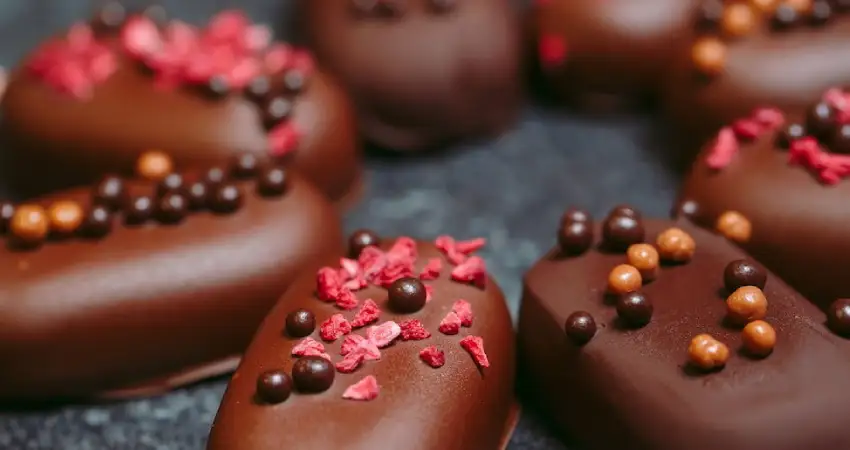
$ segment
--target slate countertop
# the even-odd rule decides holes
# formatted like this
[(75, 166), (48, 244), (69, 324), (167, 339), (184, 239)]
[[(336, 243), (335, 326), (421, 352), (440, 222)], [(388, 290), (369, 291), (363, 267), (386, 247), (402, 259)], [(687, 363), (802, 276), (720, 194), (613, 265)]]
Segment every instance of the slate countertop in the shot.
[[(513, 314), (517, 312), (523, 272), (554, 243), (554, 229), (562, 212), (568, 205), (582, 205), (599, 217), (615, 204), (630, 203), (649, 215), (667, 215), (674, 196), (678, 176), (664, 166), (657, 151), (665, 146), (657, 138), (660, 126), (648, 117), (618, 117), (602, 121), (560, 114), (529, 105), (515, 129), (494, 140), (462, 146), (439, 154), (409, 159), (370, 155), (367, 161), (367, 192), (361, 203), (345, 217), (348, 230), (366, 226), (384, 234), (429, 237), (447, 233), (461, 238), (483, 236), (490, 241), (483, 254), (491, 271), (505, 291)], [(56, 410), (27, 413), (0, 413), (0, 449), (141, 449), (202, 450), (227, 380), (221, 378), (156, 398), (116, 404), (68, 407)], [(48, 34), (68, 24), (74, 17), (83, 17), (94, 0), (3, 0), (0, 4), (0, 62), (7, 68)], [(163, 2), (179, 17), (203, 19), (219, 8), (239, 5), (256, 17), (283, 17), (290, 2), (280, 0), (208, 1)], [(566, 448), (531, 414), (525, 414), (511, 442), (509, 449), (553, 450)]]

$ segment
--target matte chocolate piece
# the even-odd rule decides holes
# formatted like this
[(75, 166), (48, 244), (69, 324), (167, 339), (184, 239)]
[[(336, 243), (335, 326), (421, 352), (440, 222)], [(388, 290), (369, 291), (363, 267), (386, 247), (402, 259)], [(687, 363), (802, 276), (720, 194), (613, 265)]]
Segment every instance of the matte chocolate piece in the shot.
[[(769, 304), (766, 320), (776, 331), (776, 345), (766, 358), (755, 358), (743, 351), (742, 329), (725, 326), (726, 307), (722, 273), (729, 262), (748, 257), (726, 240), (686, 223), (646, 219), (647, 235), (653, 238), (672, 225), (688, 232), (696, 242), (696, 251), (690, 263), (662, 267), (657, 278), (641, 290), (654, 301), (655, 314), (643, 329), (621, 328), (614, 306), (604, 296), (605, 279), (611, 268), (626, 261), (625, 254), (595, 251), (565, 259), (555, 248), (526, 274), (519, 323), (519, 366), (530, 400), (553, 420), (558, 429), (588, 450), (622, 448), (649, 450), (683, 449), (704, 450), (728, 449), (823, 450), (850, 446), (850, 439), (843, 416), (850, 411), (850, 393), (844, 387), (850, 374), (850, 343), (828, 331), (823, 314), (771, 273), (765, 291)], [(688, 362), (690, 340), (705, 332), (729, 347), (725, 366), (705, 373)], [(563, 322), (577, 310), (592, 314), (600, 328), (588, 344), (580, 346), (563, 337)]]
[[(515, 337), (501, 291), (492, 279), (487, 280), (485, 289), (450, 280), (450, 271), (453, 267), (431, 243), (419, 241), (414, 273), (419, 273), (432, 258), (440, 258), (443, 268), (438, 279), (424, 282), (433, 287), (432, 300), (421, 310), (412, 314), (396, 314), (389, 308), (386, 289), (372, 285), (355, 293), (362, 304), (348, 312), (316, 298), (316, 273), (306, 273), (281, 299), (261, 327), (228, 387), (212, 429), (207, 448), (211, 450), (245, 449), (260, 450), (285, 448), (366, 450), (380, 448), (413, 450), (442, 449), (446, 450), (495, 449), (505, 445), (513, 420), (514, 347)], [(352, 321), (365, 299), (373, 299), (381, 311), (378, 321), (345, 335), (367, 335), (370, 325), (418, 319), (431, 336), (420, 340), (404, 340), (401, 335), (390, 345), (380, 349), (381, 359), (363, 362), (353, 373), (337, 372), (329, 389), (317, 394), (295, 390), (286, 402), (270, 406), (256, 400), (257, 380), (265, 371), (279, 369), (291, 374), (304, 358), (290, 356), (295, 346), (304, 340), (288, 337), (281, 332), (287, 317), (293, 310), (306, 309), (314, 312), (317, 323), (323, 323), (336, 313)], [(463, 327), (458, 335), (444, 335), (437, 328), (457, 299), (465, 299), (471, 305), (474, 319), (470, 327)], [(372, 401), (356, 401), (342, 398), (348, 387), (368, 376), (374, 376), (381, 390)], [(480, 368), (459, 342), (472, 335), (482, 337), (490, 367)], [(345, 337), (341, 336), (333, 342), (324, 341), (318, 328), (310, 337), (321, 343), (334, 363), (341, 362), (340, 350)], [(445, 353), (445, 364), (435, 369), (420, 359), (420, 351), (432, 345)], [(326, 259), (329, 266), (339, 268), (339, 257)], [(390, 248), (395, 239), (385, 239), (384, 250)]]
[[(116, 31), (97, 36), (117, 57), (117, 69), (104, 81), (95, 84), (90, 98), (79, 98), (60, 92), (22, 66), (13, 73), (3, 99), (0, 132), (5, 179), (18, 197), (24, 198), (62, 188), (90, 183), (105, 172), (132, 176), (138, 155), (155, 148), (172, 156), (176, 170), (228, 163), (235, 154), (245, 151), (264, 158), (268, 156), (269, 138), (263, 123), (264, 111), (247, 96), (235, 91), (215, 100), (192, 86), (164, 89), (155, 82), (153, 76), (123, 50)], [(353, 109), (344, 91), (325, 74), (318, 70), (308, 74), (309, 84), (291, 99), (293, 106), (289, 117), (297, 133), (297, 147), (284, 158), (309, 178), (332, 200), (348, 200), (349, 194), (355, 195), (360, 175), (359, 148)]]
[[(232, 369), (261, 320), (302, 269), (314, 274), (318, 257), (342, 251), (342, 238), (335, 210), (302, 178), (292, 177), (290, 190), (284, 196), (266, 199), (253, 193), (252, 182), (246, 182), (243, 208), (223, 217), (206, 212), (191, 213), (178, 225), (166, 226), (153, 222), (127, 228), (119, 211), (108, 234), (97, 239), (69, 239), (56, 243), (48, 241), (33, 251), (0, 248), (1, 313), (0, 318), (0, 397), (3, 401), (95, 397), (122, 397), (152, 394)], [(90, 188), (56, 193), (43, 201), (46, 207), (56, 200), (76, 200), (86, 210), (90, 203)], [(133, 197), (155, 194), (153, 184), (129, 186)]]
[[(432, 149), (452, 141), (498, 134), (512, 124), (518, 114), (522, 91), (520, 21), (518, 14), (509, 0), (464, 0), (448, 11), (435, 11), (431, 0), (413, 0), (369, 2), (375, 5), (366, 12), (356, 10), (356, 2), (351, 0), (300, 0), (300, 26), (321, 64), (338, 77), (352, 95), (357, 107), (360, 130), (368, 140), (393, 150), (410, 151)], [(385, 8), (398, 5), (402, 10), (388, 13)]]

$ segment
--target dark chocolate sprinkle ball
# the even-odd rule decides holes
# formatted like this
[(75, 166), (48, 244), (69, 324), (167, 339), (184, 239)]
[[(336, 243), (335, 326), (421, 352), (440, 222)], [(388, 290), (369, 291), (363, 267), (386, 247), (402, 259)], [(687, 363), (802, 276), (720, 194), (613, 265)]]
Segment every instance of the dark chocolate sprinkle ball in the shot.
[(752, 262), (745, 260), (736, 260), (729, 263), (724, 270), (723, 278), (725, 287), (727, 292), (731, 293), (744, 286), (754, 286), (760, 289), (764, 289), (767, 279), (766, 271)]
[(87, 212), (79, 229), (81, 234), (87, 237), (94, 238), (99, 238), (108, 234), (112, 228), (112, 213), (109, 208), (103, 205), (93, 205)]
[(814, 26), (820, 26), (825, 24), (830, 21), (833, 15), (833, 8), (827, 0), (815, 0), (811, 5), (809, 13), (809, 23)]
[(287, 185), (287, 178), (286, 171), (283, 167), (273, 166), (262, 170), (257, 181), (257, 188), (260, 195), (267, 197), (272, 197), (281, 195), (286, 191)]
[(623, 216), (632, 218), (640, 220), (642, 216), (639, 211), (632, 207), (628, 205), (617, 205), (609, 212), (608, 217)]
[(800, 17), (799, 12), (791, 5), (783, 3), (779, 5), (775, 8), (771, 22), (772, 27), (774, 30), (781, 31), (787, 30), (797, 23)]
[(209, 193), (209, 189), (205, 183), (199, 181), (191, 184), (187, 190), (186, 193), (189, 205), (189, 209), (197, 211), (202, 209), (207, 205)]
[(427, 294), (424, 286), (419, 279), (411, 277), (405, 277), (397, 280), (391, 284), (388, 290), (388, 302), (390, 307), (395, 311), (401, 313), (412, 313), (420, 310), (426, 303)]
[(217, 99), (225, 98), (230, 91), (230, 85), (228, 81), (224, 76), (218, 75), (214, 75), (204, 84), (204, 89), (210, 98)]
[(609, 217), (604, 223), (602, 229), (603, 239), (606, 246), (612, 250), (624, 250), (633, 244), (644, 242), (645, 230), (640, 220), (629, 216), (618, 215)]
[(288, 92), (295, 93), (301, 91), (304, 87), (306, 83), (306, 77), (303, 71), (296, 69), (291, 69), (286, 71), (283, 75), (283, 86)]
[(592, 227), (592, 218), (589, 212), (583, 209), (571, 208), (564, 212), (561, 218), (561, 223), (564, 224), (568, 222), (588, 222)]
[(565, 330), (567, 337), (571, 339), (576, 345), (583, 345), (590, 341), (596, 333), (597, 329), (597, 326), (595, 321), (591, 314), (583, 311), (579, 311), (571, 314), (567, 319), (565, 325)]
[(286, 332), (290, 337), (299, 338), (307, 336), (313, 332), (315, 328), (315, 317), (313, 313), (304, 309), (299, 309), (287, 314), (285, 321), (285, 326)]
[(293, 109), (293, 104), (289, 99), (282, 97), (275, 97), (270, 99), (262, 105), (263, 122), (266, 129), (271, 129), (288, 118), (291, 114)]
[(236, 211), (243, 204), (243, 197), (241, 189), (233, 183), (225, 183), (215, 188), (209, 198), (209, 205), (211, 210), (217, 213), (230, 213)]
[(176, 192), (170, 192), (161, 197), (157, 203), (157, 209), (156, 214), (157, 218), (161, 223), (168, 224), (175, 224), (183, 220), (187, 214), (188, 206), (188, 202), (186, 198), (183, 194)]
[(251, 80), (251, 81), (245, 89), (246, 96), (251, 100), (255, 102), (260, 102), (268, 96), (271, 90), (271, 82), (268, 76), (262, 75)]
[(369, 246), (376, 246), (380, 245), (380, 237), (373, 231), (366, 229), (360, 229), (351, 234), (348, 241), (349, 247), (349, 256), (352, 258), (357, 258), (364, 249)]
[(113, 31), (119, 29), (123, 24), (126, 18), (126, 10), (122, 4), (117, 1), (110, 1), (103, 5), (96, 14), (92, 23), (93, 27), (98, 31)]
[(850, 337), (850, 299), (840, 299), (833, 302), (829, 307), (827, 311), (827, 325), (834, 333), (841, 336)]
[(650, 300), (642, 292), (636, 291), (624, 294), (618, 298), (616, 305), (616, 310), (619, 317), (627, 326), (634, 328), (639, 328), (648, 324), (652, 316), (654, 308)]
[(126, 224), (133, 225), (137, 225), (150, 220), (154, 213), (154, 202), (152, 198), (148, 196), (139, 196), (130, 199), (124, 209), (124, 219)]
[(558, 234), (558, 242), (562, 253), (569, 255), (580, 254), (589, 249), (593, 242), (593, 234), (592, 225), (587, 222), (568, 222), (561, 225)]
[(256, 175), (260, 166), (260, 160), (254, 153), (241, 153), (236, 155), (233, 161), (232, 168), (232, 175), (237, 178), (244, 179), (250, 178)]
[(845, 124), (837, 127), (834, 133), (830, 147), (831, 153), (850, 154), (850, 124)]
[(719, 31), (719, 26), (723, 16), (724, 8), (724, 3), (720, 0), (703, 0), (700, 4), (697, 10), (696, 26), (699, 31), (708, 32), (714, 32)]
[(183, 175), (176, 173), (170, 173), (163, 178), (157, 185), (156, 194), (160, 198), (169, 193), (180, 193), (185, 187)]
[(789, 149), (792, 142), (800, 139), (806, 136), (806, 128), (802, 125), (795, 122), (784, 127), (777, 133), (776, 142), (776, 146), (782, 149)]
[(15, 207), (13, 203), (6, 201), (0, 203), (0, 232), (4, 233), (8, 232), (10, 222), (15, 212)]
[(204, 174), (203, 177), (203, 181), (209, 186), (215, 186), (220, 184), (224, 182), (228, 177), (227, 171), (223, 168), (218, 166), (209, 168)]
[(120, 208), (125, 201), (125, 197), (126, 191), (124, 182), (120, 177), (112, 175), (106, 175), (94, 187), (92, 199), (94, 204), (102, 205), (107, 207), (112, 210), (116, 210)]
[(309, 393), (316, 393), (325, 391), (332, 385), (335, 375), (335, 369), (331, 362), (319, 356), (309, 356), (298, 359), (294, 364), (292, 370), (292, 378), (297, 389), (302, 392)]
[(282, 370), (271, 370), (263, 373), (258, 377), (256, 391), (258, 398), (263, 402), (269, 404), (275, 404), (280, 403), (288, 399), (291, 394), (293, 384), (291, 378)]
[(825, 102), (819, 102), (807, 110), (806, 127), (810, 134), (820, 139), (831, 138), (835, 125), (835, 113), (832, 107)]

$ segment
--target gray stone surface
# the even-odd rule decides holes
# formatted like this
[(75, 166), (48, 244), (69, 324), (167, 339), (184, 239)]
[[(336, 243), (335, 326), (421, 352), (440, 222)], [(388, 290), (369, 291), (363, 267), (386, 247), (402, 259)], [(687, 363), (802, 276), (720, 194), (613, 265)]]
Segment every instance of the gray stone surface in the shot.
[[(507, 294), (512, 312), (517, 311), (522, 274), (553, 242), (554, 226), (566, 205), (583, 205), (599, 216), (616, 203), (628, 202), (650, 215), (666, 215), (673, 197), (677, 177), (664, 167), (654, 150), (663, 147), (655, 138), (658, 126), (646, 117), (625, 117), (600, 121), (556, 114), (529, 106), (515, 129), (494, 140), (462, 146), (437, 155), (411, 158), (372, 156), (368, 159), (368, 188), (362, 203), (345, 218), (348, 229), (365, 226), (386, 234), (403, 234), (430, 237), (445, 233), (461, 237), (485, 236), (490, 240), (484, 255), (491, 270)], [(65, 407), (57, 410), (21, 413), (0, 413), (0, 449), (140, 449), (201, 450), (227, 380), (219, 379), (181, 390), (162, 397), (109, 405)], [(66, 0), (1, 0), (0, 5), (0, 63), (10, 65), (41, 38), (85, 12), (91, 2)], [(525, 415), (511, 442), (510, 449), (556, 450), (565, 448), (532, 414)], [(220, 6), (231, 6), (241, 2), (171, 1), (182, 17), (202, 18)], [(254, 0), (242, 2), (256, 18), (284, 14), (288, 1)]]

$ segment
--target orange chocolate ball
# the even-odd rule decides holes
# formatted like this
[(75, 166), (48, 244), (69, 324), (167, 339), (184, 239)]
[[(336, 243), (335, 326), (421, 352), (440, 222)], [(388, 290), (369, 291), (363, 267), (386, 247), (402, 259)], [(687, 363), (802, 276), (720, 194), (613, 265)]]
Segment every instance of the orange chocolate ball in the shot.
[(640, 273), (642, 281), (649, 281), (654, 279), (657, 275), (659, 264), (659, 256), (658, 252), (652, 245), (646, 244), (633, 244), (628, 248), (627, 253), (628, 264), (636, 268)]
[(642, 278), (638, 270), (633, 266), (626, 264), (622, 264), (615, 267), (610, 273), (608, 279), (608, 288), (610, 293), (621, 295), (627, 293), (636, 291), (640, 289), (642, 285)]
[(725, 36), (734, 38), (741, 37), (751, 32), (754, 28), (756, 24), (756, 15), (752, 7), (745, 3), (733, 3), (725, 6), (721, 21), (721, 28)]
[(741, 325), (757, 320), (763, 319), (767, 313), (768, 302), (762, 290), (754, 286), (743, 286), (734, 291), (726, 300), (727, 308), (727, 316), (733, 323)]
[(769, 355), (775, 346), (777, 337), (774, 328), (767, 322), (761, 320), (757, 320), (751, 322), (745, 326), (742, 332), (743, 344), (746, 351), (755, 356), (763, 357)]
[(687, 233), (679, 228), (669, 228), (658, 235), (656, 242), (657, 249), (662, 259), (675, 262), (688, 262), (693, 256), (696, 245), (694, 239)]
[(47, 236), (49, 229), (49, 222), (45, 210), (41, 207), (37, 205), (20, 205), (17, 208), (10, 222), (9, 229), (13, 237), (20, 243), (27, 245), (36, 245), (42, 242)]
[(688, 350), (689, 362), (696, 367), (705, 370), (713, 370), (724, 366), (728, 360), (729, 356), (729, 350), (727, 346), (708, 334), (701, 334), (694, 337), (691, 341)]
[(712, 37), (705, 37), (696, 41), (693, 45), (691, 51), (691, 56), (693, 64), (698, 71), (706, 75), (712, 76), (719, 75), (724, 70), (727, 50), (725, 44), (719, 39)]
[(142, 154), (137, 161), (137, 165), (136, 170), (138, 175), (143, 178), (151, 180), (160, 180), (173, 171), (173, 162), (170, 156), (165, 153), (160, 151), (152, 150)]
[(729, 240), (739, 243), (745, 243), (749, 241), (752, 233), (752, 226), (749, 220), (739, 212), (733, 211), (726, 211), (718, 218), (715, 227), (717, 231)]
[(54, 203), (48, 208), (47, 213), (50, 231), (58, 235), (69, 235), (74, 233), (79, 227), (83, 221), (84, 217), (84, 213), (82, 208), (77, 202), (65, 200), (66, 201), (59, 201)]

